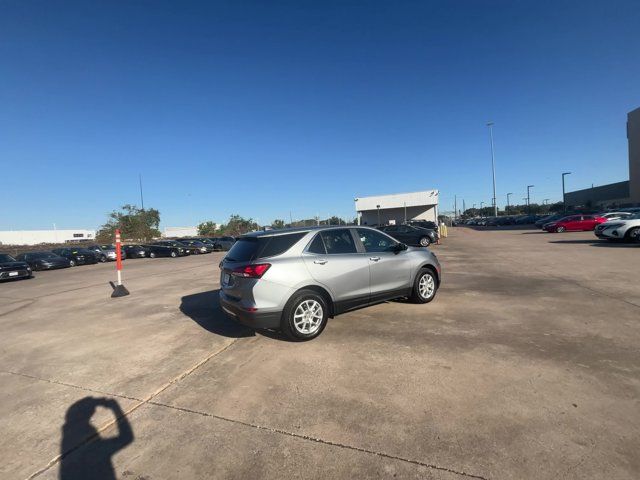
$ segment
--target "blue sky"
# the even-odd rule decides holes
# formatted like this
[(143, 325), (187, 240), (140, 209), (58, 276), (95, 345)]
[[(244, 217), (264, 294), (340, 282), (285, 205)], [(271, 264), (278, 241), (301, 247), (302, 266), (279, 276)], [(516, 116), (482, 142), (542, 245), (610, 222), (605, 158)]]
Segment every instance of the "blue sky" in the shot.
[(561, 198), (560, 173), (569, 170), (568, 190), (628, 179), (626, 113), (640, 105), (640, 1), (463, 1), (369, 2), (239, 1), (217, 2), (103, 1), (53, 2), (14, 0), (0, 4), (0, 161), (4, 178), (0, 192), (0, 229), (63, 228), (93, 228), (104, 222), (107, 212), (125, 203), (138, 203), (138, 173), (143, 174), (145, 205), (160, 209), (164, 226), (189, 225), (208, 219), (223, 221), (234, 212), (268, 223), (274, 218), (353, 215), (355, 196), (439, 188), (443, 210), (452, 209), (454, 195), (470, 204), (491, 201), (492, 191), (487, 120), (494, 120), (499, 206), (512, 191), (512, 201), (526, 196), (526, 184), (534, 184), (532, 201)]

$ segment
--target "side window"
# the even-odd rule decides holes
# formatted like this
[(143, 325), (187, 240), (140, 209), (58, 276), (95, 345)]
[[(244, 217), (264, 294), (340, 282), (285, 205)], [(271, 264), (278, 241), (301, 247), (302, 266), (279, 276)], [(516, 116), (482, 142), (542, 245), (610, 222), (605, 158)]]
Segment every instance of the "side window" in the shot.
[(409, 227), (403, 225), (398, 227), (398, 232), (402, 233), (406, 233), (410, 231)]
[(366, 229), (357, 229), (358, 235), (365, 248), (366, 252), (370, 253), (373, 252), (380, 252), (391, 251), (396, 244), (397, 243), (387, 236), (377, 231)]
[(260, 258), (270, 257), (282, 254), (288, 250), (303, 237), (307, 234), (304, 232), (300, 233), (281, 235), (277, 235), (272, 237), (268, 237), (269, 239), (260, 254)]
[(357, 251), (351, 232), (347, 229), (337, 229), (320, 232), (326, 248), (327, 254), (334, 254), (357, 253)]
[(321, 234), (317, 234), (313, 240), (310, 244), (308, 248), (308, 252), (318, 254), (326, 254), (326, 250), (322, 239)]

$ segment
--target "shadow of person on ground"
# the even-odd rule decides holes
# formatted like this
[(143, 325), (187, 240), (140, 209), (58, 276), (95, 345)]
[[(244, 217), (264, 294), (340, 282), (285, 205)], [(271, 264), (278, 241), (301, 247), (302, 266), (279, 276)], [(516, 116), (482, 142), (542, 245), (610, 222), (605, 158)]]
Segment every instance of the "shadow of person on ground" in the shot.
[(210, 332), (223, 336), (233, 338), (241, 338), (255, 336), (255, 331), (236, 322), (223, 312), (220, 306), (219, 297), (219, 289), (184, 296), (181, 300), (180, 311), (189, 317), (203, 328)]
[[(85, 397), (70, 406), (66, 413), (65, 421), (62, 431), (61, 458), (59, 476), (60, 480), (79, 480), (83, 479), (102, 480), (115, 480), (116, 476), (111, 460), (112, 456), (117, 452), (133, 442), (134, 438), (132, 428), (116, 399)], [(91, 419), (97, 407), (109, 408), (117, 420), (118, 434), (114, 437), (102, 437), (98, 431), (91, 423)]]

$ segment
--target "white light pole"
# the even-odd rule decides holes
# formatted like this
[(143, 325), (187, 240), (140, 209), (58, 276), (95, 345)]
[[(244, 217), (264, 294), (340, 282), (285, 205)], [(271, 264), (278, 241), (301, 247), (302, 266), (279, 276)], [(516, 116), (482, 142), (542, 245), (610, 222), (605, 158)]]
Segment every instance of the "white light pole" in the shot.
[(494, 145), (493, 132), (492, 128), (494, 124), (493, 122), (488, 122), (487, 125), (489, 129), (490, 136), (491, 150), (492, 166), (493, 188), (493, 198), (494, 216), (498, 216), (497, 209), (496, 185), (495, 164)]
[(507, 206), (506, 211), (507, 209), (507, 216), (508, 214), (508, 213), (510, 205), (509, 197), (514, 194), (512, 193), (507, 193)]
[(571, 172), (565, 172), (563, 173), (562, 174), (562, 181), (563, 201), (563, 213), (566, 213), (566, 208), (565, 181), (565, 176), (571, 174)]

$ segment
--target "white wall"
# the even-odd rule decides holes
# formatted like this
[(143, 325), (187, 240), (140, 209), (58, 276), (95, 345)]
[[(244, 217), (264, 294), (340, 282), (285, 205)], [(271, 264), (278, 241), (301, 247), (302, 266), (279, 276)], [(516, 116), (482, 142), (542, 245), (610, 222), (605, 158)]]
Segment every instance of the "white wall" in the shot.
[(14, 231), (0, 231), (0, 244), (9, 245), (35, 245), (43, 243), (61, 243), (88, 240), (93, 240), (97, 231), (93, 230), (75, 229), (77, 230), (36, 230)]
[(184, 237), (197, 236), (197, 227), (193, 226), (194, 227), (165, 227), (163, 234), (162, 232), (162, 237)]
[[(423, 206), (421, 207), (408, 207), (406, 210), (406, 216), (407, 220), (423, 220), (437, 222), (437, 210), (436, 206)], [(389, 224), (390, 220), (394, 220), (396, 225), (403, 224), (405, 217), (405, 208), (398, 208), (386, 209), (380, 208), (380, 223), (383, 225)], [(378, 222), (378, 214), (377, 210), (369, 210), (360, 212), (360, 225), (376, 225)]]

